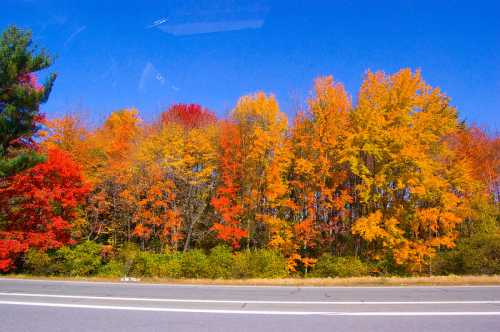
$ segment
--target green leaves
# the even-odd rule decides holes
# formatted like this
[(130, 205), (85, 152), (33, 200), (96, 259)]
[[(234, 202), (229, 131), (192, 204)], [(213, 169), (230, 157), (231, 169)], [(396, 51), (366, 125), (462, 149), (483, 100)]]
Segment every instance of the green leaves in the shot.
[(51, 74), (43, 85), (39, 84), (35, 73), (50, 66), (53, 59), (43, 50), (39, 51), (36, 47), (32, 45), (31, 32), (21, 30), (13, 26), (8, 28), (2, 35), (0, 39), (0, 176), (4, 177), (32, 166), (34, 162), (41, 160), (29, 153), (25, 155), (16, 153), (11, 157), (12, 149), (29, 147), (33, 142), (32, 137), (40, 128), (42, 117), (39, 113), (39, 105), (47, 101), (56, 78), (56, 74)]

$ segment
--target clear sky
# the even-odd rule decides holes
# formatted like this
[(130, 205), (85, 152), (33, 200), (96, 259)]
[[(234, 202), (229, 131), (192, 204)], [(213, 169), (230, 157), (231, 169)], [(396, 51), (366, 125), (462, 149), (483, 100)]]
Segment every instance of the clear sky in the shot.
[(70, 112), (84, 112), (96, 124), (113, 110), (126, 107), (137, 107), (145, 120), (152, 120), (169, 104), (177, 102), (196, 102), (208, 107), (220, 116), (226, 115), (241, 95), (261, 90), (275, 94), (283, 110), (293, 116), (295, 104), (308, 96), (314, 77), (330, 74), (343, 83), (354, 99), (366, 69), (381, 70), (391, 73), (403, 67), (421, 69), (427, 82), (442, 89), (449, 96), (464, 120), (485, 125), (494, 130), (500, 130), (500, 1), (403, 1), (311, 1), (280, 1), (262, 0), (252, 1), (182, 0), (178, 1), (40, 0), (2, 0), (0, 15), (0, 30), (11, 24), (33, 29), (34, 40), (57, 56), (53, 69), (59, 75), (49, 102), (41, 109), (51, 117)]

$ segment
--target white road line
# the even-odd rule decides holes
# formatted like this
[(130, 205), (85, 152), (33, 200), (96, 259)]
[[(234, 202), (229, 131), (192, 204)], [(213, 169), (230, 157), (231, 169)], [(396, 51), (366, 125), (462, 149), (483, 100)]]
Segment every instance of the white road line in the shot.
[(14, 278), (4, 277), (0, 277), (0, 282), (5, 281), (31, 282), (40, 283), (82, 284), (105, 285), (110, 285), (130, 287), (132, 286), (147, 287), (157, 287), (200, 288), (282, 288), (303, 288), (350, 289), (403, 289), (450, 288), (500, 288), (500, 285), (419, 285), (411, 285), (389, 286), (384, 285), (372, 286), (321, 286), (299, 285), (228, 285), (206, 284), (191, 284), (187, 283), (183, 284), (167, 283), (147, 283), (100, 281), (59, 280), (29, 279)]
[(259, 315), (316, 315), (339, 316), (500, 316), (500, 312), (485, 311), (479, 312), (472, 311), (466, 312), (336, 312), (282, 311), (246, 310), (228, 310), (206, 309), (191, 309), (169, 308), (142, 307), (126, 306), (87, 305), (79, 304), (68, 304), (40, 302), (0, 301), (0, 304), (15, 305), (45, 307), (68, 308), (95, 309), (112, 310), (146, 311), (151, 312), (165, 312), (188, 313), (232, 314)]
[(97, 296), (75, 295), (51, 294), (7, 292), (0, 292), (0, 296), (25, 297), (59, 298), (64, 299), (81, 299), (98, 300), (121, 301), (161, 302), (180, 303), (209, 303), (232, 304), (284, 304), (325, 305), (323, 304), (336, 305), (425, 305), (432, 304), (436, 305), (443, 304), (500, 304), (499, 300), (460, 301), (459, 300), (449, 301), (362, 301), (280, 301), (258, 300), (245, 300), (191, 299), (159, 298), (150, 298)]

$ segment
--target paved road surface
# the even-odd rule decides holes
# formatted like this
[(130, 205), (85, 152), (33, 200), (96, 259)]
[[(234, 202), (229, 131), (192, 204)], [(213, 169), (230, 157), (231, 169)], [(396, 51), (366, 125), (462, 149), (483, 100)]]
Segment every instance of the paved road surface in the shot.
[(172, 331), (285, 331), (289, 332), (296, 331), (445, 331), (449, 332), (470, 331), (500, 331), (500, 287), (489, 286), (479, 287), (266, 287), (166, 285), (20, 280), (0, 278), (0, 331)]

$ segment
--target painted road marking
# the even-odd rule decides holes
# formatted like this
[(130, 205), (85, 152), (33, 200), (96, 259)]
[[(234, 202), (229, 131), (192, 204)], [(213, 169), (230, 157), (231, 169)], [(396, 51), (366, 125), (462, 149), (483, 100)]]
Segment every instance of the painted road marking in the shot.
[(68, 304), (58, 303), (36, 302), (4, 301), (0, 301), (0, 304), (47, 307), (66, 308), (94, 309), (113, 310), (143, 311), (156, 312), (196, 313), (227, 314), (268, 315), (316, 315), (339, 316), (500, 316), (500, 312), (485, 311), (479, 312), (391, 312), (323, 312), (293, 311), (286, 311), (242, 310), (228, 310), (206, 309), (192, 309), (170, 308), (139, 307), (129, 306), (86, 305), (80, 304)]
[(57, 298), (66, 299), (81, 299), (100, 300), (123, 301), (161, 302), (180, 303), (209, 303), (232, 304), (289, 304), (320, 305), (324, 304), (335, 305), (426, 305), (431, 304), (435, 305), (444, 304), (500, 304), (499, 300), (460, 301), (459, 300), (451, 301), (446, 300), (444, 301), (280, 301), (258, 300), (233, 300), (185, 299), (163, 298), (150, 298), (98, 296), (74, 295), (46, 294), (34, 293), (0, 292), (0, 296), (31, 297)]

